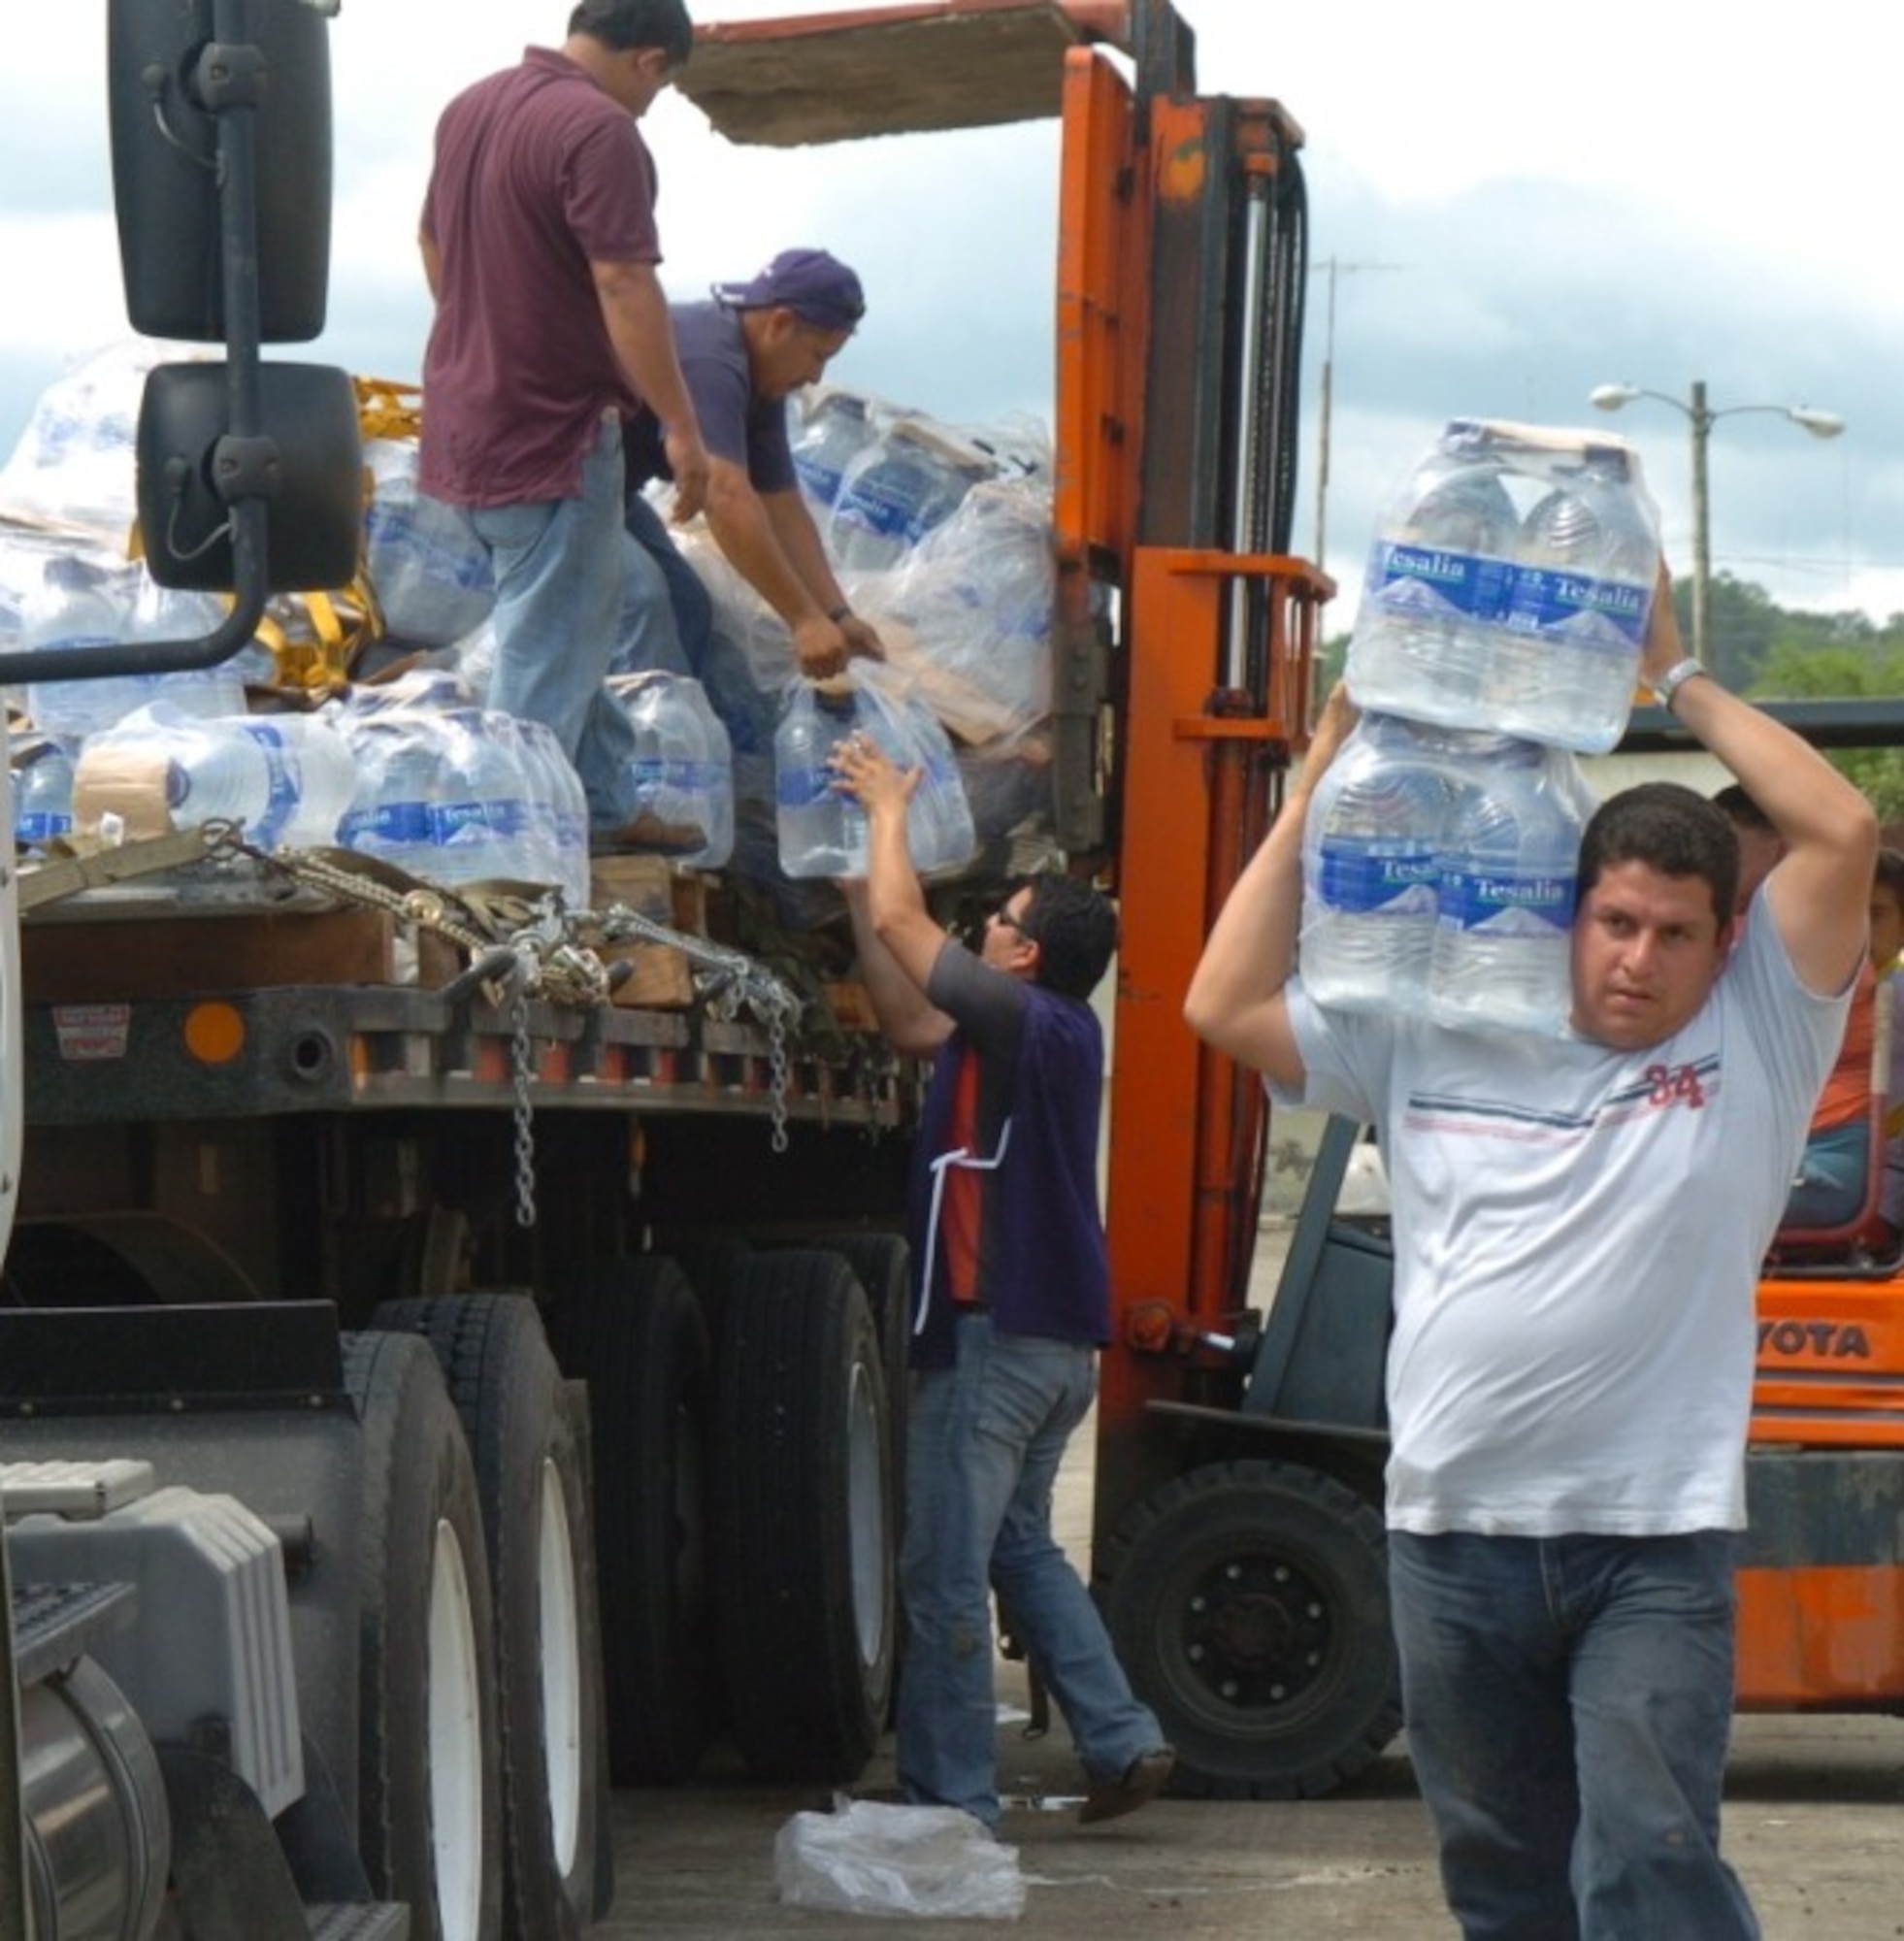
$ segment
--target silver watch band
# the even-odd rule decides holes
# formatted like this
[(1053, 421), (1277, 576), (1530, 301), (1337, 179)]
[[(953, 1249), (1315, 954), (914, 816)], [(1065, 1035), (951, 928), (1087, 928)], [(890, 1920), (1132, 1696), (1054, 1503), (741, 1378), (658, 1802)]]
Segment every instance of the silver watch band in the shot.
[(1701, 661), (1691, 657), (1687, 657), (1677, 662), (1649, 683), (1651, 690), (1660, 705), (1670, 712), (1677, 693), (1686, 681), (1697, 675), (1709, 674), (1709, 671)]

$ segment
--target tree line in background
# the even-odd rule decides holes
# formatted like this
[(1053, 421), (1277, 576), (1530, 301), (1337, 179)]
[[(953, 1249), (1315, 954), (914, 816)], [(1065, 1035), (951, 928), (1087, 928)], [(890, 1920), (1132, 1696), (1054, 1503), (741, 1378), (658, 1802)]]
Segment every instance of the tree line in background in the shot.
[[(1780, 608), (1762, 588), (1721, 572), (1710, 584), (1710, 655), (1715, 674), (1731, 690), (1754, 699), (1904, 696), (1904, 612), (1880, 622), (1859, 611), (1822, 613)], [(1904, 845), (1904, 749), (1831, 752), (1832, 764), (1867, 795), (1886, 829), (1886, 839)], [(1322, 693), (1341, 674), (1350, 636), (1326, 641)], [(1691, 578), (1674, 580), (1674, 604), (1683, 633), (1691, 640)]]
[[(1727, 686), (1754, 699), (1883, 698), (1904, 695), (1904, 612), (1879, 622), (1859, 610), (1829, 613), (1791, 610), (1778, 607), (1760, 587), (1721, 573), (1710, 587), (1710, 655), (1715, 673)], [(1896, 842), (1904, 823), (1904, 748), (1832, 752), (1828, 759), (1873, 803), (1888, 841)], [(1675, 606), (1683, 628), (1690, 631), (1691, 580), (1674, 581)]]

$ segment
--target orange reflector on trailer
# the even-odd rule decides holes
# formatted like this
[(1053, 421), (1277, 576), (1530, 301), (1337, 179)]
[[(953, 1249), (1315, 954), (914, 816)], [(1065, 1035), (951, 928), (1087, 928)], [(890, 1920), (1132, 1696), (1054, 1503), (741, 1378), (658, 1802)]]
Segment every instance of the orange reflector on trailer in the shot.
[(236, 1007), (224, 1002), (207, 1002), (194, 1006), (186, 1015), (183, 1025), (183, 1036), (187, 1049), (194, 1058), (204, 1065), (223, 1065), (236, 1059), (244, 1047), (246, 1033), (244, 1018)]

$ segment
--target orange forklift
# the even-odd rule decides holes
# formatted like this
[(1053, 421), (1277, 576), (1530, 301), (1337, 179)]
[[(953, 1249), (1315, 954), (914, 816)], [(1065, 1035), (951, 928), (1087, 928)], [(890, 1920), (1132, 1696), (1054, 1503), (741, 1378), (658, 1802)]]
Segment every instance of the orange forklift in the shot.
[[(1334, 1213), (1358, 1128), (1330, 1123), (1267, 1315), (1246, 1311), (1269, 1127), (1261, 1085), (1190, 1036), (1179, 1007), (1214, 912), (1279, 810), (1288, 764), (1307, 739), (1328, 577), (1290, 553), (1307, 222), (1297, 123), (1277, 102), (1198, 94), (1193, 31), (1167, 0), (934, 0), (916, 4), (703, 28), (681, 87), (732, 139), (788, 145), (1058, 115), (1062, 139), (1056, 322), (1054, 825), (1074, 865), (1098, 871), (1122, 899), (1106, 1185), (1117, 1333), (1103, 1359), (1096, 1457), (1092, 1575), (1126, 1664), (1181, 1755), (1176, 1790), (1227, 1796), (1316, 1796), (1348, 1782), (1385, 1749), (1400, 1724), (1381, 1517), (1391, 1255), (1384, 1232)], [(1904, 1314), (1888, 1267), (1852, 1259), (1783, 1268), (1764, 1283), (1751, 1472), (1753, 1543), (1741, 1583), (1741, 1708), (1896, 1711), (1904, 1707)], [(1807, 703), (1777, 710), (1822, 743), (1894, 745), (1904, 733), (1904, 706)], [(1658, 709), (1637, 709), (1628, 748), (1668, 748), (1676, 731)]]

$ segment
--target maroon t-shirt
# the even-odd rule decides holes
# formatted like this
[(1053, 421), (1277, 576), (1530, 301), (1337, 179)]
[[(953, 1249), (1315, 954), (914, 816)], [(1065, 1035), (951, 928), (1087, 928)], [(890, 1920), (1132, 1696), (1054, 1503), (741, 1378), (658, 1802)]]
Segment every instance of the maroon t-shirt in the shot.
[(629, 412), (637, 405), (613, 351), (590, 270), (591, 260), (659, 262), (653, 166), (635, 120), (576, 64), (557, 51), (530, 48), (520, 65), (478, 82), (450, 103), (438, 124), (434, 166), (421, 225), (440, 254), (438, 303), (424, 362), (419, 475), (423, 489), (453, 504), (491, 507), (574, 496), (605, 409)]

